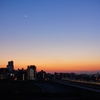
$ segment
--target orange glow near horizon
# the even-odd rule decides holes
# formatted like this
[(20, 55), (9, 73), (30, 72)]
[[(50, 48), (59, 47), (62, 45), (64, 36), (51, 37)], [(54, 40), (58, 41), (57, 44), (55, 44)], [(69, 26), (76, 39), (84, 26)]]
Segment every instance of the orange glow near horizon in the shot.
[[(23, 63), (25, 62), (15, 63), (14, 61), (14, 69), (18, 70), (16, 69), (20, 68), (19, 69), (25, 68), (23, 69), (27, 69), (27, 66), (30, 65), (35, 65), (37, 67), (37, 71), (39, 71), (43, 70), (47, 72), (75, 72), (79, 71), (77, 72), (82, 71), (93, 71), (100, 70), (100, 62), (98, 61), (91, 61), (93, 60), (89, 61), (85, 61), (79, 60), (81, 61), (70, 61), (62, 62), (64, 61), (58, 62), (53, 62), (55, 61), (47, 62), (45, 63), (41, 61), (40, 63), (36, 62), (32, 64), (32, 62), (27, 62)], [(4, 62), (0, 64), (0, 67), (4, 67), (5, 68), (7, 66), (8, 62), (5, 64), (4, 63)]]

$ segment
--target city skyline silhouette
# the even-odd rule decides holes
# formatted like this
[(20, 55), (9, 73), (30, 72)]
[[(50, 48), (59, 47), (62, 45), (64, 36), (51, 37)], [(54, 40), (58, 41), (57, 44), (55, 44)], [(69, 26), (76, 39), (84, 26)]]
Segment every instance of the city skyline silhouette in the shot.
[[(0, 98), (6, 99), (10, 98), (9, 99), (13, 98), (14, 99), (18, 98), (20, 99), (22, 98), (26, 100), (26, 98), (29, 99), (39, 100), (42, 99), (56, 99), (65, 100), (69, 99), (78, 100), (83, 100), (87, 98), (89, 98), (87, 99), (93, 98), (97, 99), (100, 98), (99, 92), (100, 94), (100, 73), (91, 74), (85, 73), (86, 74), (79, 73), (81, 74), (73, 73), (60, 73), (56, 72), (52, 74), (53, 73), (47, 73), (43, 70), (39, 71), (37, 71), (37, 66), (33, 65), (31, 65), (27, 66), (27, 69), (21, 69), (15, 70), (14, 67), (14, 61), (10, 60), (12, 61), (8, 61), (6, 68), (0, 68)], [(5, 95), (7, 96), (4, 96)]]

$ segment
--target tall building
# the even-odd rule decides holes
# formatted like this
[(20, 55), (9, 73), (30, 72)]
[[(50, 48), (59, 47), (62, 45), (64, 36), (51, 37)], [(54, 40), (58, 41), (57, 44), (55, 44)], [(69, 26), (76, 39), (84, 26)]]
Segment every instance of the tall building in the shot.
[(31, 65), (27, 67), (27, 79), (30, 80), (36, 80), (36, 66), (35, 65)]
[(8, 61), (8, 65), (7, 66), (8, 72), (13, 72), (14, 68), (13, 61)]

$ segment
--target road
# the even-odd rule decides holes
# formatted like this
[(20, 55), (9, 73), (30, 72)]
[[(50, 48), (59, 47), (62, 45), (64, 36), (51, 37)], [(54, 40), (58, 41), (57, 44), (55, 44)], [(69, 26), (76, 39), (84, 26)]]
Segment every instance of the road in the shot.
[(38, 100), (42, 99), (40, 100), (54, 100), (52, 99), (59, 100), (84, 100), (84, 98), (92, 99), (93, 97), (97, 100), (97, 96), (99, 97), (100, 97), (100, 93), (99, 96), (98, 95), (94, 95), (94, 93), (92, 92), (86, 91), (88, 90), (84, 91), (83, 91), (84, 89), (76, 87), (80, 85), (75, 85), (73, 82), (73, 84), (69, 82), (68, 84), (58, 81), (60, 82), (55, 81), (57, 82), (47, 81), (30, 81), (28, 82), (12, 82), (0, 83), (0, 99), (3, 98), (7, 100), (10, 99), (18, 99), (31, 100), (35, 99)]
[(75, 92), (74, 90), (70, 90), (66, 87), (63, 86), (59, 84), (55, 84), (51, 82), (39, 82), (37, 83), (39, 87), (44, 91), (42, 92), (55, 93), (62, 93)]
[(91, 84), (83, 83), (72, 81), (68, 81), (56, 80), (52, 80), (50, 81), (62, 84), (69, 86), (75, 87), (78, 88), (87, 90), (100, 93), (100, 85), (95, 84)]
[(79, 100), (83, 99), (83, 96), (82, 91), (78, 90), (77, 92), (77, 89), (70, 88), (66, 86), (52, 82), (48, 81), (49, 82), (39, 82), (36, 84), (40, 87), (44, 94), (42, 94), (46, 96), (47, 94), (47, 97), (52, 98), (61, 98), (66, 99), (64, 98), (76, 99), (74, 100), (79, 99), (81, 99)]

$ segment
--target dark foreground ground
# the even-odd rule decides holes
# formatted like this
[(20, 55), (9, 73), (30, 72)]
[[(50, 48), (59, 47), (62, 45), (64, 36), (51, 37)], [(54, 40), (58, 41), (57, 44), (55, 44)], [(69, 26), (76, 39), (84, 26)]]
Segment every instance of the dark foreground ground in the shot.
[[(17, 99), (28, 100), (83, 100), (87, 99), (97, 100), (97, 98), (92, 98), (91, 93), (88, 99), (88, 95), (86, 98), (85, 98), (82, 90), (72, 88), (65, 86), (64, 86), (57, 84), (49, 82), (40, 82), (30, 81), (26, 81), (24, 82), (20, 81), (18, 82), (0, 82), (0, 100), (12, 100), (16, 99), (19, 100)], [(99, 97), (98, 100), (100, 99)]]

